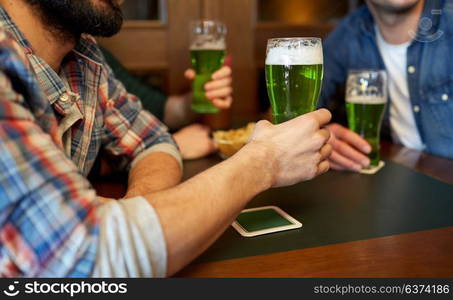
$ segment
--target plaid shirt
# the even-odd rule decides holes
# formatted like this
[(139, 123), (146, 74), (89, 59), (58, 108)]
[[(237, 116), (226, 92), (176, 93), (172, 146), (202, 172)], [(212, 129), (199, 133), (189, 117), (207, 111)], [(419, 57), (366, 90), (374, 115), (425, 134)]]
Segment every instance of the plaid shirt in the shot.
[(99, 206), (95, 193), (85, 178), (102, 150), (119, 169), (127, 170), (135, 159), (155, 147), (169, 146), (174, 149), (175, 145), (165, 126), (149, 113), (142, 110), (140, 101), (126, 90), (113, 76), (93, 38), (84, 35), (74, 49), (64, 60), (59, 75), (32, 51), (31, 46), (1, 6), (0, 8), (0, 223), (0, 276), (88, 276), (92, 272), (99, 239), (98, 219), (96, 211)]

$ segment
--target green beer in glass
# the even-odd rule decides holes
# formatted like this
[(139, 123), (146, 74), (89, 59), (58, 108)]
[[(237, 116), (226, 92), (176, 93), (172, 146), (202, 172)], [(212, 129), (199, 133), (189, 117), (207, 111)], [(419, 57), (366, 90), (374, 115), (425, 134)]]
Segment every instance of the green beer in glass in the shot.
[(220, 112), (206, 97), (204, 86), (211, 78), (213, 73), (222, 67), (225, 55), (225, 45), (226, 27), (220, 22), (204, 20), (192, 22), (192, 34), (190, 52), (191, 62), (196, 74), (193, 84), (193, 91), (192, 110), (198, 113), (207, 114), (212, 114)]
[(372, 150), (369, 156), (371, 163), (371, 167), (375, 167), (379, 165), (380, 159), (380, 132), (387, 101), (387, 76), (385, 71), (377, 70), (350, 70), (348, 77), (346, 91), (346, 108), (349, 128), (364, 138), (370, 145)]
[(281, 123), (316, 109), (322, 84), (323, 74), (323, 56), (321, 39), (317, 38), (278, 38), (268, 40), (265, 69), (267, 90), (271, 105), (273, 122), (276, 124)]

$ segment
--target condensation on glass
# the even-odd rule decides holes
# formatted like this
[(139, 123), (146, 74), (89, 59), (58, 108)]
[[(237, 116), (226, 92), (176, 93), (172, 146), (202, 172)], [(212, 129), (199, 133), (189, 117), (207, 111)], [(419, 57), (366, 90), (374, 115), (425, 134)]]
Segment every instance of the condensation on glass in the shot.
[(146, 20), (163, 21), (165, 17), (165, 0), (126, 0), (121, 5), (124, 16), (126, 20)]
[(258, 0), (258, 22), (275, 22), (301, 25), (308, 24), (331, 23), (336, 23), (343, 17), (358, 6), (363, 4), (363, 0), (319, 0), (315, 1), (311, 0)]

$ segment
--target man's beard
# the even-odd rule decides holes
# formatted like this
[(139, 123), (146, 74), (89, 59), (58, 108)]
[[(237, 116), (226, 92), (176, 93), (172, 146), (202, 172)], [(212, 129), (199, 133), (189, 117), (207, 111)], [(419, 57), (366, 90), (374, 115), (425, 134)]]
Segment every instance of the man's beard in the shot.
[(83, 32), (94, 36), (109, 37), (117, 33), (121, 28), (123, 22), (123, 18), (121, 10), (115, 0), (101, 0), (105, 5), (96, 6), (92, 0), (25, 0), (31, 5), (37, 8), (41, 16), (42, 20), (46, 23), (50, 30), (66, 35), (80, 36)]

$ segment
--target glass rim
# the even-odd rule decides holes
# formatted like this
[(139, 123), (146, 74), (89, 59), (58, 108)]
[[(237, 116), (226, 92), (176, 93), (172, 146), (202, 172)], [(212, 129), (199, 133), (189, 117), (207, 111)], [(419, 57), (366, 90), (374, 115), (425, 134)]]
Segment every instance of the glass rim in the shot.
[(283, 37), (281, 38), (271, 38), (267, 40), (268, 42), (277, 41), (296, 41), (301, 40), (299, 41), (315, 40), (321, 42), (322, 42), (322, 38), (318, 37)]
[[(217, 32), (225, 37), (228, 33), (227, 25), (223, 22), (215, 19), (194, 19), (189, 22), (189, 30), (191, 34), (199, 35), (203, 35), (207, 33), (203, 32), (209, 28)], [(195, 32), (199, 30), (204, 31), (202, 32), (204, 33)]]
[(219, 20), (213, 19), (194, 19), (189, 22), (189, 24), (193, 26), (194, 25), (200, 24), (207, 25), (220, 25), (226, 28), (226, 24), (223, 22)]

